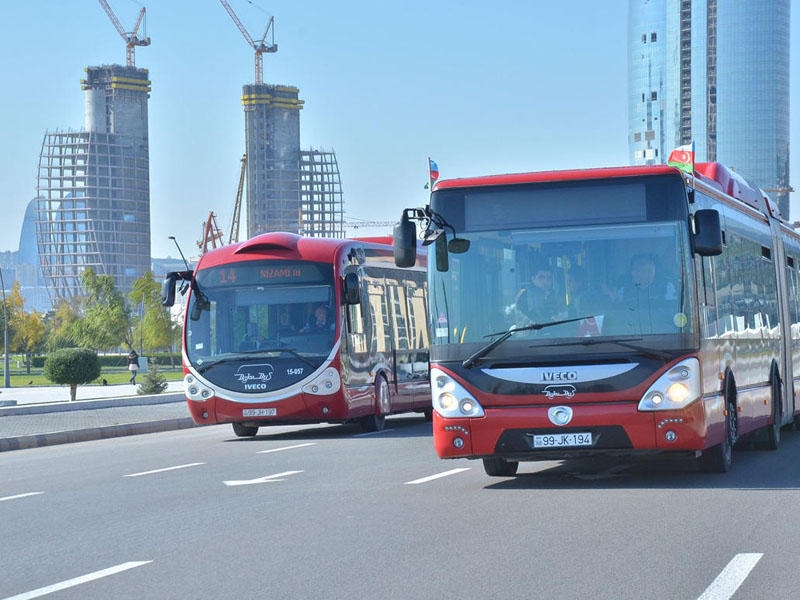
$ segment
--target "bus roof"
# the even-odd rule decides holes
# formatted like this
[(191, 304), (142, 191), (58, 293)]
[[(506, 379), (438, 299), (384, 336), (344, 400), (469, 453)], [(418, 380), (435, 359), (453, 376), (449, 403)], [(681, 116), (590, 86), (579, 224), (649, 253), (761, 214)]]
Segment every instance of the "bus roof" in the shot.
[(642, 176), (664, 174), (679, 174), (680, 172), (677, 168), (664, 165), (657, 165), (653, 166), (635, 166), (609, 167), (586, 169), (559, 170), (493, 175), (443, 180), (434, 184), (434, 191), (444, 189), (509, 185), (576, 180)]
[(686, 173), (675, 167), (666, 165), (610, 167), (503, 174), (444, 180), (437, 182), (434, 186), (434, 191), (438, 190), (554, 182), (675, 174), (684, 177), (691, 186), (687, 178), (693, 178), (762, 212), (768, 213), (777, 218), (782, 218), (777, 207), (762, 190), (751, 184), (737, 173), (716, 162), (694, 163), (694, 173)]
[(379, 246), (391, 253), (391, 238), (387, 238), (372, 240), (321, 238), (306, 237), (286, 232), (271, 232), (261, 234), (242, 242), (211, 250), (202, 256), (198, 264), (198, 268), (207, 268), (233, 262), (245, 261), (262, 258), (294, 258), (301, 257), (306, 260), (321, 262), (333, 262), (341, 248), (356, 245), (370, 247)]

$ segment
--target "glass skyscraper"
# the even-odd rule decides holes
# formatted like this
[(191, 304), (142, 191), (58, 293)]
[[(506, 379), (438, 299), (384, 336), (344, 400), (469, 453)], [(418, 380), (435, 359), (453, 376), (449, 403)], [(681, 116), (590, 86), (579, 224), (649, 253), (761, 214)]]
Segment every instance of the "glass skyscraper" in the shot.
[(630, 0), (628, 23), (628, 60), (629, 150), (631, 164), (656, 164), (666, 162), (670, 151), (676, 147), (694, 142), (697, 162), (719, 162), (733, 169), (776, 200), (784, 217), (789, 219), (789, 104), (790, 0), (750, 0), (743, 2), (712, 0)]

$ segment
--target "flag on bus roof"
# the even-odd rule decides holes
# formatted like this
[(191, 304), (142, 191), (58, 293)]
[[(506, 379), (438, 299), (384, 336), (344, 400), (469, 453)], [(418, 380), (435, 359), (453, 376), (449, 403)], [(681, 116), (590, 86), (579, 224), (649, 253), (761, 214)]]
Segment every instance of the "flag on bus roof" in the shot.
[(695, 153), (695, 145), (693, 141), (691, 144), (681, 146), (673, 150), (670, 154), (667, 163), (669, 166), (673, 166), (688, 173), (694, 173)]
[(429, 174), (430, 184), (432, 188), (434, 182), (439, 178), (439, 171), (438, 166), (435, 161), (431, 160), (429, 156)]

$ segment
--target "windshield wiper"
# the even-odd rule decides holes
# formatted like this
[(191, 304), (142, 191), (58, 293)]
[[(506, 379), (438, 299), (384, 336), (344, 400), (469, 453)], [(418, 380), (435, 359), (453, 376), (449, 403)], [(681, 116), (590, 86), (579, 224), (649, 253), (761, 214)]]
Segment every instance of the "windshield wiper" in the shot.
[(592, 317), (580, 317), (543, 323), (533, 323), (529, 325), (517, 328), (513, 328), (503, 332), (488, 333), (486, 337), (498, 335), (501, 336), (482, 348), (462, 362), (462, 367), (469, 369), (478, 361), (489, 353), (505, 341), (515, 333), (532, 330), (540, 330), (544, 328), (567, 323), (580, 321)]
[(672, 357), (667, 353), (635, 344), (630, 343), (630, 341), (639, 341), (643, 338), (633, 338), (629, 341), (610, 338), (604, 338), (586, 337), (575, 341), (557, 344), (553, 345), (556, 347), (561, 346), (570, 346), (581, 345), (586, 346), (600, 344), (604, 343), (613, 344), (636, 351), (648, 358), (652, 359), (666, 361)]
[(208, 362), (201, 366), (197, 366), (197, 373), (202, 374), (210, 369), (221, 364), (237, 360), (238, 357), (234, 356), (229, 356), (227, 357), (221, 358), (214, 361)]

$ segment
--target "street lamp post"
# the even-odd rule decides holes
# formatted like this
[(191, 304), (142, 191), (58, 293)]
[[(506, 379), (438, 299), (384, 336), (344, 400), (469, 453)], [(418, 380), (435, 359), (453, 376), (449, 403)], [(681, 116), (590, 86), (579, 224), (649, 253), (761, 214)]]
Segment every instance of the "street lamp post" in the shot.
[(9, 351), (8, 347), (9, 343), (8, 320), (8, 309), (6, 301), (5, 287), (2, 273), (2, 269), (0, 269), (0, 288), (2, 288), (3, 313), (4, 321), (4, 388), (10, 388), (9, 355)]

